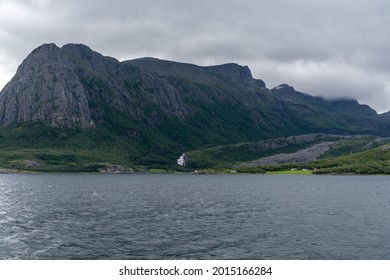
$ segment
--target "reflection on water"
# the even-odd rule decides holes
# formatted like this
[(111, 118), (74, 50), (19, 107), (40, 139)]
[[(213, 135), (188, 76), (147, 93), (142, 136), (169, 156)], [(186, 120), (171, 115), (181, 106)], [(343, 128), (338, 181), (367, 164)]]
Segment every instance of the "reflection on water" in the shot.
[(210, 176), (182, 175), (32, 175), (8, 174), (0, 176), (0, 259), (390, 259), (390, 185), (388, 177), (382, 176), (335, 176), (214, 175)]

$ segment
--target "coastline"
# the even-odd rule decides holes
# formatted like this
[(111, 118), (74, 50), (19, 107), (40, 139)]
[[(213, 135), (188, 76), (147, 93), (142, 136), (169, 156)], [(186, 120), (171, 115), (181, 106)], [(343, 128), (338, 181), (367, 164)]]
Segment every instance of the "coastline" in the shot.
[(218, 175), (225, 174), (232, 175), (255, 175), (253, 174), (262, 175), (295, 175), (308, 176), (313, 175), (318, 176), (322, 175), (331, 176), (387, 176), (390, 174), (375, 174), (353, 173), (325, 173), (317, 174), (310, 170), (292, 170), (270, 171), (254, 173), (248, 172), (237, 172), (234, 170), (198, 170), (186, 172), (183, 171), (171, 170), (153, 169), (141, 171), (127, 172), (106, 172), (98, 171), (94, 172), (72, 171), (43, 171), (23, 170), (3, 168), (0, 168), (0, 175), (5, 174), (111, 174), (115, 175), (116, 174), (121, 175), (125, 174), (129, 175), (148, 174), (152, 175), (155, 174), (177, 174), (200, 175)]

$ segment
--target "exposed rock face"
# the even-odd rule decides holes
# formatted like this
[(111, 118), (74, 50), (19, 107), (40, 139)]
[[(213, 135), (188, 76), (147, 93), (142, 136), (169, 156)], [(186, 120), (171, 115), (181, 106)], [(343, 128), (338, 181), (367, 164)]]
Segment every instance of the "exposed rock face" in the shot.
[(38, 162), (34, 160), (25, 160), (24, 163), (26, 167), (33, 168), (40, 168), (41, 166), (42, 165)]
[(259, 166), (280, 164), (289, 163), (301, 163), (312, 162), (318, 159), (324, 153), (329, 150), (330, 146), (334, 144), (335, 142), (328, 141), (330, 142), (324, 142), (316, 144), (311, 147), (303, 149), (293, 153), (285, 154), (287, 153), (282, 153), (266, 157), (256, 160), (245, 163), (240, 166), (250, 167)]
[(7, 125), (29, 122), (41, 123), (53, 127), (67, 127), (90, 128), (94, 127), (85, 93), (83, 87), (73, 69), (71, 64), (61, 55), (61, 49), (53, 44), (48, 44), (40, 47), (30, 54), (18, 69), (16, 74), (12, 80), (6, 86), (0, 95), (0, 124)]
[(223, 65), (204, 67), (211, 72), (218, 73), (227, 76), (231, 77), (232, 79), (249, 80), (253, 79), (251, 72), (248, 66), (241, 66), (237, 64), (233, 63), (229, 63), (227, 64), (223, 64)]
[(102, 168), (100, 168), (97, 170), (101, 173), (114, 174), (130, 174), (134, 173), (134, 171), (133, 169), (129, 167), (125, 167), (120, 165), (109, 165), (111, 166), (106, 166)]

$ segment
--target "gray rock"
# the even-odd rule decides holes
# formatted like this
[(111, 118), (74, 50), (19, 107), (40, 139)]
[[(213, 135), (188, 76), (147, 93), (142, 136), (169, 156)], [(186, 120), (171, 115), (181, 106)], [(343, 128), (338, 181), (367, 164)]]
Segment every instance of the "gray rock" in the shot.
[(94, 123), (91, 116), (85, 92), (82, 85), (71, 64), (61, 54), (61, 49), (53, 44), (47, 44), (38, 48), (29, 55), (18, 69), (16, 74), (3, 90), (0, 95), (0, 124), (7, 125), (29, 122), (39, 123), (53, 127), (90, 128), (94, 127)]
[(129, 167), (125, 167), (120, 165), (108, 165), (98, 169), (98, 171), (101, 173), (114, 174), (130, 174), (134, 173), (134, 171), (133, 169)]
[(205, 67), (205, 69), (210, 70), (208, 71), (216, 73), (235, 79), (245, 80), (249, 80), (253, 79), (251, 72), (248, 66), (242, 66), (235, 63), (229, 63), (221, 65)]
[(26, 167), (31, 168), (40, 168), (41, 166), (42, 165), (38, 162), (34, 160), (25, 160), (24, 163)]
[(330, 141), (328, 142), (323, 142), (304, 149), (298, 151), (293, 153), (285, 154), (287, 153), (282, 153), (262, 158), (242, 164), (241, 166), (250, 167), (269, 165), (281, 164), (288, 163), (301, 163), (312, 162), (316, 160), (330, 148), (335, 142)]

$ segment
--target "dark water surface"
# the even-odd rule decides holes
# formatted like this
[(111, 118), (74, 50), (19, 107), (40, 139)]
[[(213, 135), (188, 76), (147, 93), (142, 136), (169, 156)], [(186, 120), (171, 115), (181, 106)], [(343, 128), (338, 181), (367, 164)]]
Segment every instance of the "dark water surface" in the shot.
[(390, 176), (339, 176), (245, 175), (23, 175), (0, 175), (0, 259), (390, 259)]

